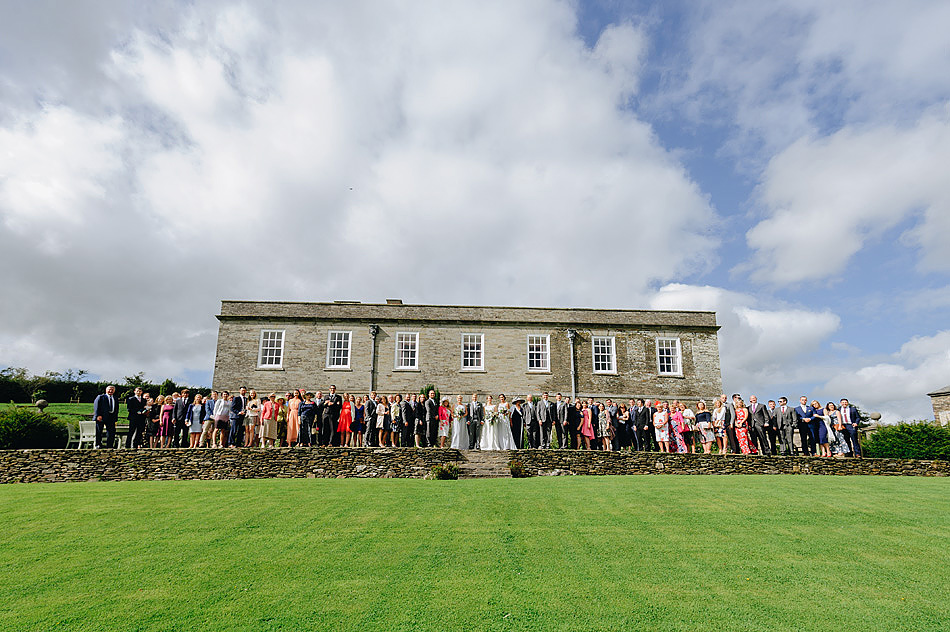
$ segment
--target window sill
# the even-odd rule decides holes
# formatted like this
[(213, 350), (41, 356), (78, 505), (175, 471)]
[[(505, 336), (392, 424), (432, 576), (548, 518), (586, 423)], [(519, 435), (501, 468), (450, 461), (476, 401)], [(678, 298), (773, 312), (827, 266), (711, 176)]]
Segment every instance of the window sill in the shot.
[(417, 368), (403, 368), (395, 367), (397, 368), (393, 368), (394, 372), (421, 372), (421, 369)]
[(465, 369), (460, 369), (459, 373), (484, 373), (487, 371), (483, 368), (478, 369), (472, 368), (463, 368)]
[(618, 371), (593, 371), (594, 376), (595, 375), (603, 375), (614, 376), (618, 375)]
[(259, 366), (254, 370), (261, 371), (284, 371), (284, 368), (281, 366)]
[(527, 369), (526, 374), (549, 374), (553, 373), (549, 370), (528, 370)]
[(681, 373), (675, 374), (665, 374), (659, 373), (658, 376), (660, 378), (665, 378), (684, 379), (685, 376)]
[(348, 372), (353, 370), (349, 367), (325, 367), (325, 371), (344, 372)]

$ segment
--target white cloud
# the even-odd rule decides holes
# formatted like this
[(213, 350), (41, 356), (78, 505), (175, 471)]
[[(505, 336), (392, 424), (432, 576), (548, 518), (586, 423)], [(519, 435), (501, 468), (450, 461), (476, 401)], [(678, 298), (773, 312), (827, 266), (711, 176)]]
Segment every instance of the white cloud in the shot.
[[(769, 215), (747, 232), (747, 242), (753, 252), (751, 264), (753, 279), (782, 284), (821, 279), (840, 274), (855, 254), (907, 218), (917, 219), (916, 226), (905, 234), (908, 241), (922, 246), (924, 268), (950, 270), (950, 254), (945, 246), (950, 237), (950, 187), (946, 165), (950, 164), (950, 111), (929, 113), (912, 128), (880, 127), (864, 130), (846, 128), (827, 138), (800, 140), (776, 156), (765, 171), (758, 196)], [(896, 244), (882, 244), (884, 251), (900, 247)]]
[[(414, 3), (366, 7), (344, 3), (258, 8), (253, 5), (200, 4), (157, 32), (145, 21), (118, 29), (108, 54), (95, 53), (99, 103), (84, 86), (81, 108), (65, 103), (44, 111), (20, 104), (15, 125), (0, 123), (0, 132), (27, 148), (50, 123), (50, 111), (73, 124), (55, 164), (71, 180), (49, 218), (69, 214), (72, 225), (39, 217), (40, 202), (23, 194), (34, 172), (14, 160), (0, 185), (0, 212), (6, 220), (28, 218), (60, 246), (40, 253), (9, 226), (0, 229), (0, 265), (24, 268), (10, 283), (0, 313), (7, 330), (0, 346), (3, 362), (43, 370), (74, 366), (116, 377), (141, 370), (156, 374), (210, 367), (220, 298), (373, 299), (396, 295), (410, 301), (589, 305), (633, 301), (651, 284), (714, 264), (716, 212), (680, 163), (660, 145), (650, 126), (620, 106), (637, 88), (646, 36), (629, 23), (608, 28), (592, 49), (575, 32), (575, 15), (570, 4), (540, 0), (528, 3), (490, 2), (475, 6)], [(0, 82), (65, 95), (76, 87), (67, 81), (47, 89), (26, 85), (21, 72), (0, 73)]]
[(867, 410), (881, 411), (885, 422), (894, 422), (903, 419), (932, 419), (933, 415), (929, 400), (925, 394), (950, 383), (950, 329), (931, 336), (914, 337), (884, 361), (865, 365), (856, 370), (842, 371), (826, 382), (820, 391), (832, 397), (849, 397)]
[(724, 387), (731, 392), (765, 392), (772, 388), (815, 378), (802, 369), (814, 365), (813, 353), (840, 327), (840, 317), (829, 311), (814, 311), (781, 305), (768, 305), (750, 295), (710, 286), (694, 286), (679, 284), (669, 284), (659, 289), (650, 302), (651, 309), (695, 309), (716, 311), (719, 324), (720, 353)]

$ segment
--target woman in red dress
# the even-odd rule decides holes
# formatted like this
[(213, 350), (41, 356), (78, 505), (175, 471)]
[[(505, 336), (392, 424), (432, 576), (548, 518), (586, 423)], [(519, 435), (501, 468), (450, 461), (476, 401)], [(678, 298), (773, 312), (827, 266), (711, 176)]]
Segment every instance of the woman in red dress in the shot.
[(341, 412), (337, 430), (340, 434), (341, 441), (340, 446), (345, 447), (349, 446), (350, 439), (352, 435), (351, 426), (353, 419), (354, 397), (344, 392)]
[(748, 410), (740, 397), (735, 404), (735, 430), (736, 436), (740, 449), (743, 454), (757, 454), (755, 446), (750, 440), (748, 430)]

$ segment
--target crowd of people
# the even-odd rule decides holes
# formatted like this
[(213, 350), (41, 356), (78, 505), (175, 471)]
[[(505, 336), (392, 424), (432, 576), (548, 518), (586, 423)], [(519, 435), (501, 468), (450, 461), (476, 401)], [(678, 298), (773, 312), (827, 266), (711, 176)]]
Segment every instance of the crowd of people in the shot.
[[(510, 401), (503, 393), (482, 403), (474, 392), (468, 402), (459, 394), (454, 403), (430, 390), (427, 395), (411, 393), (390, 395), (338, 393), (333, 385), (326, 394), (299, 389), (262, 396), (243, 387), (236, 393), (212, 391), (207, 398), (184, 389), (171, 395), (154, 397), (138, 388), (126, 401), (129, 423), (126, 448), (324, 446), (444, 447), (491, 450), (566, 448), (571, 449), (683, 453), (842, 456), (862, 456), (858, 437), (859, 411), (846, 399), (824, 405), (802, 395), (797, 406), (791, 407), (784, 396), (761, 405), (754, 394), (745, 401), (739, 394), (719, 396), (710, 404), (630, 398), (627, 403), (561, 396), (517, 397)], [(112, 385), (95, 400), (96, 447), (113, 446), (118, 409)]]

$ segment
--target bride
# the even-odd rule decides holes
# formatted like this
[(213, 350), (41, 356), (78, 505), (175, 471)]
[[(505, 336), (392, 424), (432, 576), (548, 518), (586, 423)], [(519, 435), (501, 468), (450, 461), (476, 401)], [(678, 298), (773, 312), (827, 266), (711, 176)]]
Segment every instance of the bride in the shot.
[(516, 449), (516, 443), (514, 441), (510, 423), (511, 409), (504, 394), (500, 394), (498, 408), (498, 420), (496, 424), (496, 436), (498, 440), (499, 450), (512, 450)]
[(498, 431), (498, 412), (497, 407), (493, 402), (493, 397), (488, 395), (486, 405), (484, 411), (484, 423), (481, 428), (480, 447), (481, 450), (499, 450), (497, 437)]
[(453, 418), (451, 444), (452, 449), (467, 450), (469, 447), (469, 434), (466, 422), (466, 415), (467, 409), (463, 402), (463, 396), (458, 394), (457, 403), (453, 412)]

